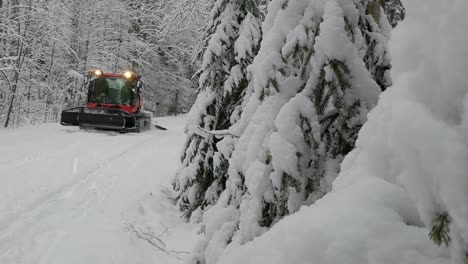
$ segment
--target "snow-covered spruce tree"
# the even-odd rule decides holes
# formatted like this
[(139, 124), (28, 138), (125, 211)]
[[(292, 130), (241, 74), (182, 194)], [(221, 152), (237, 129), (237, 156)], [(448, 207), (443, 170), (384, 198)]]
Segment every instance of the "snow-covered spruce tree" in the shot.
[(186, 129), (188, 136), (181, 160), (182, 164), (176, 175), (173, 186), (178, 195), (177, 205), (183, 213), (185, 218), (190, 219), (195, 211), (200, 212), (217, 201), (219, 195), (225, 188), (229, 158), (236, 140), (234, 135), (227, 135), (221, 142), (215, 135), (208, 133), (201, 133), (200, 127), (206, 131), (229, 129), (237, 120), (242, 110), (242, 98), (248, 85), (247, 70), (258, 50), (261, 36), (260, 27), (262, 13), (259, 9), (259, 0), (218, 0), (215, 4), (212, 11), (212, 21), (207, 31), (208, 44), (204, 53), (202, 69), (200, 73), (199, 89), (200, 93), (189, 115), (189, 119)]
[(406, 15), (406, 12), (404, 7), (400, 0), (380, 0), (382, 1), (382, 5), (384, 9), (388, 19), (392, 27), (396, 27), (399, 22), (403, 21)]
[(376, 105), (380, 92), (390, 84), (388, 71), (390, 66), (387, 50), (388, 32), (391, 28), (385, 16), (381, 15), (380, 0), (375, 10), (376, 2), (367, 0), (348, 1), (344, 0), (313, 1), (309, 0), (274, 0), (269, 4), (267, 16), (263, 26), (264, 36), (259, 53), (251, 67), (253, 78), (251, 83), (252, 91), (239, 122), (231, 131), (242, 133), (229, 162), (229, 172), (225, 190), (215, 205), (203, 214), (205, 239), (198, 245), (192, 257), (192, 263), (215, 263), (223, 252), (243, 244), (260, 235), (287, 214), (295, 212), (303, 205), (311, 204), (330, 190), (332, 182), (338, 173), (341, 160), (353, 147), (359, 129), (366, 120), (367, 112)]

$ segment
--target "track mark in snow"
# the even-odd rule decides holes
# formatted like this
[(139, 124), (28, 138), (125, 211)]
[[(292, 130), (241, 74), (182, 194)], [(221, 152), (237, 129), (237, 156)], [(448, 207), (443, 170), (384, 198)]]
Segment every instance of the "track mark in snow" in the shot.
[(79, 159), (75, 158), (73, 162), (72, 174), (75, 175), (78, 173)]
[[(183, 126), (183, 118), (168, 119), (174, 126), (168, 125), (171, 133), (155, 130), (139, 134), (117, 134), (110, 137), (106, 134), (100, 133), (76, 131), (70, 134), (61, 127), (42, 128), (48, 136), (40, 135), (36, 141), (31, 135), (38, 132), (34, 127), (31, 131), (21, 132), (27, 139), (25, 145), (22, 137), (17, 139), (25, 148), (11, 157), (0, 155), (0, 217), (0, 264), (53, 264), (110, 263), (124, 264), (133, 263), (181, 263), (173, 257), (163, 254), (123, 230), (125, 219), (131, 219), (148, 226), (154, 227), (156, 232), (160, 230), (160, 223), (177, 223), (175, 229), (166, 236), (169, 248), (188, 252), (193, 242), (194, 227), (181, 224), (176, 211), (161, 194), (158, 185), (169, 186), (170, 180), (177, 166), (178, 155), (184, 141)], [(152, 200), (141, 205), (141, 200), (146, 192)], [(28, 149), (31, 146), (41, 151), (37, 153), (30, 153)], [(6, 177), (1, 176), (10, 171), (14, 173)], [(192, 237), (188, 239), (185, 234), (190, 233)], [(29, 155), (26, 162), (21, 158)], [(5, 137), (0, 137), (1, 144)], [(12, 146), (15, 142), (8, 142)]]
[[(9, 238), (7, 237), (14, 235), (18, 230), (22, 230), (25, 226), (29, 225), (36, 220), (41, 213), (63, 200), (65, 198), (71, 198), (74, 192), (83, 185), (88, 184), (90, 180), (97, 177), (99, 171), (105, 167), (107, 167), (99, 162), (92, 165), (75, 177), (75, 180), (60, 187), (54, 191), (39, 199), (34, 203), (7, 219), (0, 220), (0, 245), (4, 244), (3, 242)], [(146, 143), (146, 139), (140, 141), (135, 145), (133, 145), (113, 155), (106, 160), (106, 164), (112, 162), (120, 158), (131, 150), (139, 147)], [(2, 252), (0, 248), (0, 256)]]

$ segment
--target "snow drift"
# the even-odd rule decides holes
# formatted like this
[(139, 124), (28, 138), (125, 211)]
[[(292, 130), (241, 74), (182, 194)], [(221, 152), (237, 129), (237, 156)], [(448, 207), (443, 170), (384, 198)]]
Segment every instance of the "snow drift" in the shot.
[[(468, 8), (468, 2), (463, 0), (443, 1), (431, 0), (419, 1), (413, 0), (406, 3), (408, 14), (405, 21), (394, 30), (392, 44), (394, 85), (383, 94), (378, 105), (369, 115), (369, 120), (361, 130), (356, 148), (346, 158), (342, 164), (342, 171), (334, 183), (332, 192), (310, 207), (304, 207), (297, 213), (282, 220), (268, 232), (239, 248), (234, 248), (221, 256), (219, 263), (337, 263), (464, 263), (468, 246), (468, 178), (465, 173), (468, 169), (468, 77), (466, 73), (468, 53), (465, 30), (468, 26), (465, 13)], [(450, 216), (450, 245), (437, 247), (428, 237), (435, 215), (445, 212)]]

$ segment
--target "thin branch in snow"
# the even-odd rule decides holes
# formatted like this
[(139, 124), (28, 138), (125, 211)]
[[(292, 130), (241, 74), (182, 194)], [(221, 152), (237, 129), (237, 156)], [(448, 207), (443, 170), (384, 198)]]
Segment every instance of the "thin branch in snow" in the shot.
[(158, 250), (167, 254), (172, 255), (179, 259), (184, 259), (179, 256), (181, 254), (189, 254), (189, 252), (172, 250), (168, 250), (166, 244), (162, 238), (171, 232), (170, 231), (174, 227), (170, 228), (161, 223), (164, 228), (161, 232), (157, 234), (150, 229), (150, 227), (142, 228), (133, 223), (126, 221), (124, 225), (124, 230), (133, 234), (137, 238), (147, 242), (149, 244), (154, 248)]

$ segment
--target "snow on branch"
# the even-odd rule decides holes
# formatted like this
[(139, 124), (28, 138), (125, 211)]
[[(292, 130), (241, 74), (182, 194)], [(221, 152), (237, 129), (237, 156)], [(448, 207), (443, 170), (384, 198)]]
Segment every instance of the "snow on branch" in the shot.
[(230, 136), (234, 137), (239, 138), (239, 135), (236, 135), (232, 133), (229, 129), (223, 130), (214, 130), (210, 131), (199, 126), (195, 129), (194, 133), (205, 138), (206, 138), (211, 135), (215, 136), (217, 138), (222, 138), (226, 136)]
[(320, 116), (318, 121), (322, 122), (323, 121), (330, 118), (335, 116), (339, 114), (339, 110), (337, 109), (333, 109), (329, 111), (330, 112), (325, 113), (321, 116)]

